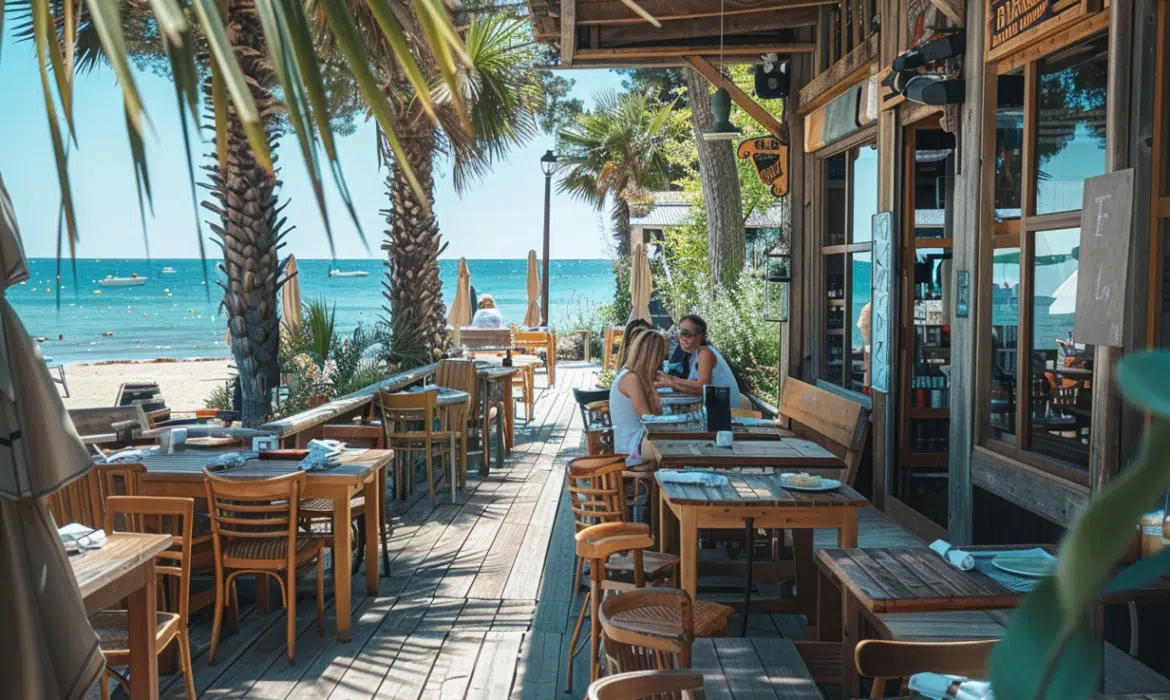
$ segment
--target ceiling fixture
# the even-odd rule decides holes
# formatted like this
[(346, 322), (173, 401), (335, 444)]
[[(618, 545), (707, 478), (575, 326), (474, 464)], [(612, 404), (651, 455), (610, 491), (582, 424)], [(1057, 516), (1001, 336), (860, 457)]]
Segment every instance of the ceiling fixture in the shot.
[(720, 85), (710, 98), (714, 121), (702, 136), (707, 141), (732, 140), (739, 138), (743, 131), (730, 122), (731, 101), (729, 93), (723, 85), (724, 80), (723, 67), (724, 19), (724, 2), (721, 0), (720, 13), (720, 46), (719, 65)]

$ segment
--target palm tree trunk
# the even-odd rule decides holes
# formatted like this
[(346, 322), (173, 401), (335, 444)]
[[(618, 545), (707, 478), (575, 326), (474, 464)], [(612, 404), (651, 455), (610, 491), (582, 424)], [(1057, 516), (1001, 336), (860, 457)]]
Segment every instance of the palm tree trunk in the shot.
[(611, 212), (614, 228), (614, 237), (617, 247), (618, 258), (627, 258), (632, 254), (631, 235), (631, 209), (628, 201), (620, 196), (615, 196), (612, 213)]
[[(222, 171), (214, 152), (209, 170), (211, 200), (202, 205), (219, 215), (219, 222), (210, 224), (223, 249), (224, 261), (218, 266), (225, 274), (223, 306), (227, 315), (233, 356), (238, 370), (242, 399), (242, 424), (248, 428), (264, 423), (270, 414), (272, 389), (279, 385), (279, 321), (277, 313), (278, 278), (282, 268), (276, 250), (283, 233), (285, 220), (278, 217), (277, 191), (280, 181), (257, 163), (234, 107), (228, 104), (227, 168)], [(271, 87), (275, 82), (275, 74), (264, 54), (263, 35), (253, 0), (230, 0), (227, 16), (228, 38), (265, 123), (274, 162), (279, 133), (274, 122)], [(204, 90), (210, 94), (209, 83)]]
[(714, 120), (708, 96), (708, 85), (705, 79), (692, 68), (686, 71), (691, 110), (691, 123), (699, 157), (700, 177), (706, 208), (709, 250), (709, 265), (712, 279), (726, 286), (734, 286), (744, 265), (746, 244), (741, 194), (733, 148), (729, 141), (706, 141), (701, 136)]
[(436, 134), (434, 126), (427, 121), (411, 132), (404, 129), (399, 135), (409, 167), (421, 184), (429, 201), (424, 202), (410, 185), (402, 165), (397, 159), (392, 161), (386, 183), (393, 208), (386, 213), (389, 227), (382, 249), (387, 251), (387, 271), (383, 294), (388, 301), (392, 333), (389, 362), (403, 369), (419, 366), (439, 359), (447, 349), (446, 309), (442, 296), (438, 259), (444, 249), (433, 207), (433, 164)]

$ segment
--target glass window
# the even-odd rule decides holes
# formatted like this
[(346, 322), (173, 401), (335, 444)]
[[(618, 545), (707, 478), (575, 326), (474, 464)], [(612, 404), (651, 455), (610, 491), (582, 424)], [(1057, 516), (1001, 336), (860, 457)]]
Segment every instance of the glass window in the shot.
[(859, 252), (851, 256), (850, 304), (851, 320), (850, 328), (851, 336), (851, 371), (849, 388), (860, 393), (867, 392), (870, 382), (871, 332), (871, 284), (873, 261), (871, 252)]
[(951, 226), (949, 207), (953, 189), (953, 159), (955, 144), (954, 136), (950, 133), (932, 129), (916, 131), (915, 139), (914, 182), (913, 198), (915, 214), (914, 230), (916, 238), (925, 239), (950, 238)]
[(1165, 347), (1170, 345), (1170, 219), (1163, 219), (1161, 223), (1162, 249), (1161, 312), (1161, 320), (1159, 345)]
[(1036, 151), (1037, 155), (1036, 194), (1036, 214), (1044, 214), (1082, 209), (1083, 180), (1106, 172), (1106, 104), (1108, 73), (1108, 37), (1101, 35), (1086, 42), (1075, 45), (1039, 61), (1036, 90)]
[(1021, 70), (998, 76), (997, 86), (995, 177), (994, 185), (996, 220), (1018, 219), (1021, 212), (1023, 153), (1025, 78)]
[(846, 220), (847, 204), (846, 175), (846, 160), (847, 154), (843, 153), (826, 159), (827, 178), (825, 193), (825, 229), (824, 244), (828, 246), (843, 245), (847, 242)]
[(1020, 248), (1003, 248), (994, 250), (992, 269), (992, 288), (990, 360), (991, 369), (989, 417), (990, 437), (1014, 444), (1017, 397), (1017, 369), (1019, 321), (1020, 271)]
[(852, 164), (852, 175), (850, 188), (852, 217), (852, 243), (872, 242), (872, 217), (878, 212), (878, 154), (876, 144), (862, 147), (855, 152)]
[(1031, 450), (1084, 468), (1088, 466), (1092, 387), (1093, 347), (1073, 342), (1073, 335), (1077, 290), (1077, 251), (1080, 241), (1080, 228), (1035, 232), (1034, 261), (1031, 271), (1033, 288), (1032, 303), (1033, 327), (1029, 366), (1031, 397), (1030, 427)]
[(843, 254), (825, 255), (826, 267), (827, 300), (825, 340), (823, 355), (823, 366), (821, 376), (825, 380), (844, 387), (845, 357), (844, 349), (845, 325), (845, 305), (847, 295), (844, 264), (847, 256)]

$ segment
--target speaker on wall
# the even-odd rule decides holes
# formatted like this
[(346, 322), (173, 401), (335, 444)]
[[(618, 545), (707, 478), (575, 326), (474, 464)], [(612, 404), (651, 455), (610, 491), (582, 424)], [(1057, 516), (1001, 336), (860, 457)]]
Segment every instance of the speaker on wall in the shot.
[(754, 65), (754, 73), (755, 91), (758, 97), (769, 99), (784, 98), (788, 96), (790, 88), (790, 78), (788, 70), (789, 63), (780, 63), (773, 53), (765, 57), (765, 63)]

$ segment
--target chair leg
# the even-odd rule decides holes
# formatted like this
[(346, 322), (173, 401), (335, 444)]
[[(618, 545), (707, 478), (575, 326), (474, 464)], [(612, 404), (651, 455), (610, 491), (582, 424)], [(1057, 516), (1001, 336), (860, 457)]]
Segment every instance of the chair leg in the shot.
[(573, 666), (575, 657), (580, 650), (577, 647), (577, 643), (583, 623), (586, 611), (590, 606), (591, 592), (587, 591), (583, 600), (575, 626), (574, 630), (570, 639), (569, 648), (568, 667), (566, 677), (565, 693), (572, 694), (573, 672)]
[(581, 578), (583, 574), (584, 566), (584, 560), (574, 554), (574, 575), (570, 583), (571, 587), (570, 596), (570, 601), (576, 596), (580, 589), (581, 585)]
[[(356, 542), (351, 569), (351, 575), (357, 575), (364, 559), (365, 543), (366, 536), (365, 527), (365, 517), (357, 519), (357, 533)], [(372, 507), (372, 504), (366, 504), (366, 507)]]
[(594, 559), (591, 563), (590, 625), (590, 642), (591, 682), (600, 679), (600, 651), (601, 633), (599, 621), (599, 615), (601, 591), (599, 568), (603, 568), (603, 563)]
[(187, 627), (183, 626), (179, 631), (178, 636), (178, 640), (180, 656), (180, 667), (183, 675), (186, 695), (186, 700), (196, 700), (196, 696), (193, 673), (193, 669), (190, 651), (190, 642), (188, 634)]
[(208, 655), (208, 664), (214, 664), (222, 628), (223, 614), (226, 602), (225, 599), (225, 590), (227, 583), (224, 579), (221, 571), (217, 565), (215, 585), (215, 606), (213, 620), (213, 625), (209, 650)]
[(427, 439), (426, 444), (425, 464), (426, 468), (427, 484), (432, 507), (436, 506), (436, 500), (434, 488), (433, 463), (432, 446), (431, 440)]
[(746, 637), (750, 611), (751, 593), (753, 580), (754, 534), (755, 536), (754, 520), (750, 517), (745, 519), (746, 578), (744, 597), (744, 603), (741, 624), (741, 637)]
[(110, 700), (108, 669), (104, 667), (99, 677), (99, 684), (100, 700)]
[(279, 579), (282, 590), (285, 594), (286, 608), (288, 659), (290, 666), (295, 664), (296, 622), (296, 574), (294, 566), (286, 574), (287, 580)]
[(324, 584), (324, 565), (323, 554), (319, 553), (317, 563), (317, 630), (319, 636), (324, 636), (325, 632), (325, 607)]

